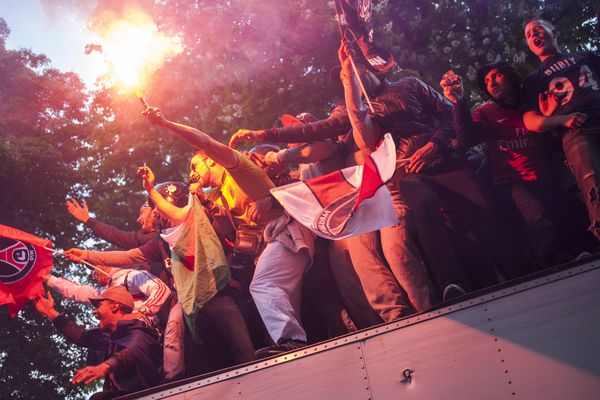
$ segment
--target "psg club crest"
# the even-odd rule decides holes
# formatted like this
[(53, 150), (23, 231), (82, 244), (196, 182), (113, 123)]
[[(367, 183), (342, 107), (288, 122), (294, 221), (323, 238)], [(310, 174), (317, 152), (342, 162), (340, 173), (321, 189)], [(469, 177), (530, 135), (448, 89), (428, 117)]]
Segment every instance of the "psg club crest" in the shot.
[(26, 277), (32, 270), (37, 258), (37, 254), (35, 249), (31, 244), (17, 240), (11, 239), (4, 237), (0, 237), (0, 281), (6, 284), (11, 284), (19, 281)]

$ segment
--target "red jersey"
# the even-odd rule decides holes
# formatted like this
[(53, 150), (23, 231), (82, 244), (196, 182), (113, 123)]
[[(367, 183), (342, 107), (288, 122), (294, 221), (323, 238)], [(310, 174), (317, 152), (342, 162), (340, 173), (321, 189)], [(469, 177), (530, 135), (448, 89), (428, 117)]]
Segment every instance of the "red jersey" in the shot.
[(540, 178), (544, 178), (548, 167), (544, 147), (540, 137), (530, 132), (525, 128), (522, 117), (524, 110), (503, 107), (493, 102), (488, 102), (476, 108), (473, 112), (473, 122), (482, 124), (484, 128), (479, 134), (486, 145), (487, 154), (491, 163), (492, 171), (492, 184), (499, 184), (504, 182), (517, 180), (528, 181), (534, 181)]

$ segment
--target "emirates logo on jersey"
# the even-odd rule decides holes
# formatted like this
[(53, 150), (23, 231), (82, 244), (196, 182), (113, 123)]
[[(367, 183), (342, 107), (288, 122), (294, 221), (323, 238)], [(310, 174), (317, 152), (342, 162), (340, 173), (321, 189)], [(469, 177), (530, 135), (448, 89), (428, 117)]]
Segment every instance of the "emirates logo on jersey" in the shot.
[(37, 254), (34, 248), (31, 244), (7, 238), (0, 237), (0, 281), (6, 284), (16, 283), (26, 277), (31, 271), (37, 258)]

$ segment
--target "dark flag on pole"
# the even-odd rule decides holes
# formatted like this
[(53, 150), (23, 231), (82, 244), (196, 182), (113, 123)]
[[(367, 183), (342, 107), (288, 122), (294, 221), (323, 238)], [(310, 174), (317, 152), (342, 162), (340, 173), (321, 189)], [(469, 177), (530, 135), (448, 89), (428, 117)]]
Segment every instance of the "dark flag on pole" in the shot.
[(394, 64), (394, 60), (392, 54), (384, 48), (379, 47), (374, 44), (373, 33), (373, 25), (372, 0), (335, 0), (336, 10), (342, 32), (342, 36), (349, 44), (356, 43), (368, 66), (374, 71), (380, 73), (384, 73), (390, 70)]
[(15, 317), (28, 301), (45, 293), (42, 283), (44, 277), (49, 274), (53, 264), (52, 251), (48, 249), (51, 245), (50, 241), (30, 234), (5, 225), (0, 225), (0, 305), (6, 304), (11, 316)]

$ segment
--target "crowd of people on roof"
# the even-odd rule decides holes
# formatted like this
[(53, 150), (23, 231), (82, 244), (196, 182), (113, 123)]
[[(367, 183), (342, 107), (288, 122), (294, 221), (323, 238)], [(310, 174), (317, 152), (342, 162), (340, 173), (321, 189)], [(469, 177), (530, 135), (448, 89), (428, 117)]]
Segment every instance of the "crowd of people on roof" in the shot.
[[(226, 146), (198, 129), (168, 120), (160, 109), (150, 107), (143, 112), (151, 123), (181, 138), (198, 151), (190, 161), (189, 184), (156, 181), (153, 171), (145, 166), (138, 169), (149, 199), (140, 209), (138, 232), (125, 232), (91, 217), (85, 202), (67, 201), (68, 210), (99, 237), (122, 249), (113, 251), (69, 249), (65, 254), (73, 261), (85, 260), (97, 266), (92, 274), (102, 288), (82, 285), (60, 277), (48, 277), (46, 287), (65, 298), (93, 304), (99, 328), (86, 330), (55, 310), (53, 297), (48, 293), (34, 304), (73, 343), (90, 348), (88, 366), (76, 372), (72, 383), (88, 383), (104, 378), (104, 389), (92, 398), (108, 398), (210, 371), (294, 350), (309, 344), (421, 312), (486, 287), (573, 260), (585, 252), (595, 252), (600, 236), (600, 194), (597, 171), (600, 167), (600, 57), (590, 52), (561, 53), (553, 24), (536, 18), (523, 26), (528, 47), (541, 63), (523, 79), (510, 63), (498, 62), (479, 67), (476, 83), (489, 100), (471, 110), (461, 77), (450, 71), (441, 78), (441, 92), (413, 76), (391, 82), (359, 64), (353, 70), (351, 49), (344, 41), (339, 50), (344, 100), (325, 120), (306, 112), (281, 117), (282, 126), (261, 130), (239, 129)], [(270, 189), (297, 180), (306, 180), (354, 165), (361, 165), (378, 146), (388, 132), (396, 145), (396, 170), (387, 184), (397, 219), (395, 225), (339, 240), (325, 240), (292, 218), (271, 195)], [(195, 256), (190, 269), (205, 268), (203, 277), (190, 279), (187, 271), (173, 268), (173, 262), (186, 263), (160, 233), (171, 235), (187, 226), (188, 239), (201, 248), (203, 257)], [(260, 143), (247, 153), (235, 149), (240, 142)], [(192, 214), (194, 223), (185, 225)]]

